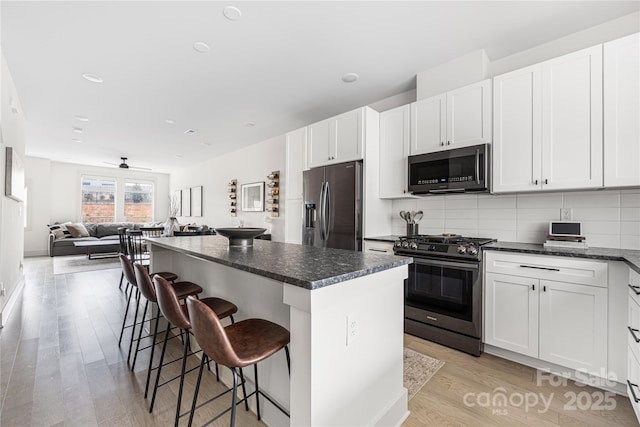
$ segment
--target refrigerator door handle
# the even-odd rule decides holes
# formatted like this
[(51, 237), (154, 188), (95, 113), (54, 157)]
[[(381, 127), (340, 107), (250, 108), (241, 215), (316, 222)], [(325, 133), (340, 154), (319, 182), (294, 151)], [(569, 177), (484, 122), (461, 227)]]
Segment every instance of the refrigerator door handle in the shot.
[(318, 218), (319, 223), (320, 235), (321, 240), (325, 240), (324, 231), (324, 218), (325, 207), (324, 205), (325, 201), (324, 194), (325, 188), (325, 184), (324, 180), (321, 184), (319, 201), (320, 205), (319, 213)]
[(331, 226), (330, 222), (331, 218), (330, 214), (331, 212), (330, 191), (330, 187), (328, 182), (326, 182), (325, 193), (324, 195), (325, 199), (325, 222), (324, 220), (325, 226), (325, 239), (328, 240)]

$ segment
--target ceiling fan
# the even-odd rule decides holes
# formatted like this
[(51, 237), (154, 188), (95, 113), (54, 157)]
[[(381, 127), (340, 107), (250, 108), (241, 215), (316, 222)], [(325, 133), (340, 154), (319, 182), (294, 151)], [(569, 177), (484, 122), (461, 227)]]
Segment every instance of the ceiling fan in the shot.
[(110, 162), (103, 162), (103, 163), (115, 166), (122, 169), (128, 169), (147, 170), (152, 170), (151, 168), (139, 167), (129, 166), (126, 162), (128, 158), (126, 157), (121, 157), (122, 163), (119, 164)]

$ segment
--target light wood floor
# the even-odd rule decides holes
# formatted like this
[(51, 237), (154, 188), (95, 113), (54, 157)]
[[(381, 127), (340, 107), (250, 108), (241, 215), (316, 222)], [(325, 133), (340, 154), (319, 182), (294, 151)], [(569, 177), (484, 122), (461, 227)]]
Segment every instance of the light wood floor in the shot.
[[(125, 301), (123, 294), (118, 290), (119, 270), (106, 270), (53, 276), (51, 258), (43, 257), (25, 259), (26, 282), (22, 300), (0, 332), (0, 426), (141, 426), (172, 425), (177, 392), (176, 383), (160, 388), (153, 415), (147, 412), (148, 402), (142, 397), (148, 361), (145, 351), (141, 353), (134, 374), (128, 370), (126, 362), (126, 347), (119, 349), (117, 342)], [(615, 396), (615, 410), (564, 410), (564, 405), (568, 403), (565, 393), (599, 393), (599, 390), (570, 384), (565, 387), (536, 386), (536, 370), (486, 354), (476, 358), (406, 334), (405, 345), (415, 350), (447, 362), (409, 403), (410, 415), (404, 426), (508, 426), (521, 425), (536, 426), (553, 425), (636, 426), (637, 422), (627, 398)], [(505, 396), (525, 396), (529, 393), (543, 394), (547, 400), (553, 394), (550, 409), (542, 413), (542, 403), (526, 411), (521, 407), (512, 406), (500, 407), (505, 413), (494, 413), (495, 407), (465, 405), (465, 394), (467, 403), (478, 403), (480, 394), (497, 395), (497, 387), (503, 387)], [(225, 401), (211, 407), (204, 407), (197, 412), (194, 425), (201, 425), (229, 403)], [(210, 372), (203, 381), (201, 392), (203, 399), (224, 389)], [(238, 412), (237, 426), (265, 425), (256, 420), (255, 414), (242, 411)], [(183, 409), (188, 409), (196, 377), (193, 373), (187, 376)], [(229, 416), (219, 419), (214, 425), (228, 425)], [(176, 363), (167, 372), (167, 377), (176, 373), (179, 368)], [(174, 339), (173, 355), (180, 353), (180, 344)], [(196, 366), (197, 360), (192, 360), (189, 366)], [(187, 425), (184, 417), (180, 425)]]

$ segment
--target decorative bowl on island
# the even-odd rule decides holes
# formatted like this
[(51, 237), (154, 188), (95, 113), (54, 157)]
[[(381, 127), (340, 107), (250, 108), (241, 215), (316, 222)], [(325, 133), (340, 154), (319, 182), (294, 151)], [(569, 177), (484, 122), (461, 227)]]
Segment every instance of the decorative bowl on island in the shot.
[(267, 229), (263, 228), (236, 227), (234, 228), (215, 228), (216, 233), (229, 239), (229, 246), (233, 246), (244, 247), (253, 246), (253, 239), (258, 236), (264, 233)]

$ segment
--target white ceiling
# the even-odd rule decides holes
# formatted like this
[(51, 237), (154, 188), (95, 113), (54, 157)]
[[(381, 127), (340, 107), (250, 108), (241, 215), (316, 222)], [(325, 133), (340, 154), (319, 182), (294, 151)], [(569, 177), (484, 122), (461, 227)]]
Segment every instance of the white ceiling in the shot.
[[(132, 166), (150, 167), (155, 171), (171, 171), (281, 134), (305, 125), (414, 88), (417, 73), (483, 47), (491, 61), (638, 10), (639, 1), (495, 2), (473, 1), (282, 2), (144, 1), (37, 1), (0, 2), (2, 49), (16, 86), (27, 124), (27, 155), (61, 161), (105, 166), (103, 161), (118, 163), (121, 156), (127, 156)], [(231, 21), (222, 16), (224, 6), (234, 5), (242, 11), (241, 20)], [(105, 80), (100, 85), (86, 81), (80, 75), (93, 72)], [(209, 53), (198, 53), (192, 46), (199, 40), (212, 47)], [(351, 71), (361, 76), (356, 83), (343, 83), (340, 78)], [(89, 117), (88, 123), (73, 118), (77, 115)], [(73, 127), (83, 128), (83, 134), (74, 133)], [(183, 134), (188, 128), (197, 131), (192, 135)]]

